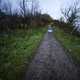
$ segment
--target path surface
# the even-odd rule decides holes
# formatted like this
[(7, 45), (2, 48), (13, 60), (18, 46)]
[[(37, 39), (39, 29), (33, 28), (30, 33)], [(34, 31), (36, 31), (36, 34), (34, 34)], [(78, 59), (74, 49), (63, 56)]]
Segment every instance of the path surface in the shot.
[(37, 49), (37, 53), (35, 57), (30, 65), (30, 66), (26, 74), (25, 80), (80, 80), (78, 76), (78, 71), (75, 66), (65, 53), (64, 49), (62, 48), (58, 41), (56, 41), (56, 40), (52, 34), (53, 33), (48, 33), (48, 31), (45, 35), (45, 36), (38, 50)]

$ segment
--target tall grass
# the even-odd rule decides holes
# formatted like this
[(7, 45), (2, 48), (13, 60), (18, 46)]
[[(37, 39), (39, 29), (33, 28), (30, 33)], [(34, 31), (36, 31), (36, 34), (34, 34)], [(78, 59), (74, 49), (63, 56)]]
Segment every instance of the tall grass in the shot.
[(55, 35), (56, 37), (62, 44), (70, 53), (69, 55), (71, 55), (75, 62), (76, 63), (79, 65), (80, 65), (80, 37), (79, 37), (72, 35), (69, 34), (64, 32), (63, 30), (57, 27), (56, 28)]
[(0, 80), (20, 80), (22, 76), (22, 74), (27, 67), (30, 62), (30, 61), (35, 53), (33, 53), (39, 44), (40, 40), (41, 40), (44, 33), (46, 31), (45, 28), (40, 28), (36, 29), (36, 28), (34, 29), (29, 29), (28, 31), (26, 30), (17, 30), (13, 32), (4, 33), (0, 34)]

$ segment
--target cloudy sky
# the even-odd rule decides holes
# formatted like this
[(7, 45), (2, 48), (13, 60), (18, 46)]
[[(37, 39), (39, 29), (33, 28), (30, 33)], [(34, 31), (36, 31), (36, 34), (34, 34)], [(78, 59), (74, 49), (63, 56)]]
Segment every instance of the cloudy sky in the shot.
[[(75, 0), (39, 0), (40, 4), (40, 6), (42, 13), (46, 13), (50, 14), (53, 18), (58, 19), (60, 18), (61, 14), (61, 8), (67, 7), (68, 6), (72, 4), (73, 4), (74, 1), (77, 1)], [(12, 4), (13, 2), (15, 6), (17, 6), (15, 4), (18, 3), (16, 2), (20, 0), (11, 0)]]

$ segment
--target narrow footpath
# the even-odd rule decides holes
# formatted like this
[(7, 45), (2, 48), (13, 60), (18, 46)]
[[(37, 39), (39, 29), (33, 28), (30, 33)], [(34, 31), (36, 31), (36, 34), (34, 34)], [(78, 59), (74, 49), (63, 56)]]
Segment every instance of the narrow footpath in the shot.
[(45, 35), (43, 40), (41, 44), (40, 45), (40, 46), (37, 51), (36, 55), (33, 60), (29, 67), (27, 72), (26, 73), (25, 80), (80, 80), (80, 78), (78, 74), (78, 71), (75, 65), (76, 64), (73, 64), (72, 60), (67, 56), (63, 48), (60, 44), (55, 38), (53, 35), (54, 34), (50, 32), (50, 34), (48, 31)]

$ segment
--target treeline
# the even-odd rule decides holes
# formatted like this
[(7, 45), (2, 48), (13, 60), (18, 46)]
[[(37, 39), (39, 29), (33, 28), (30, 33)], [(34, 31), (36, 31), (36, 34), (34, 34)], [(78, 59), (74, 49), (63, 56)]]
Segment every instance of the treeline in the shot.
[(55, 20), (53, 20), (53, 25), (54, 25), (60, 28), (61, 29), (62, 29), (67, 33), (71, 33), (72, 29), (73, 29), (72, 26), (67, 23), (63, 21)]
[(78, 35), (80, 35), (80, 1), (79, 0), (74, 2), (72, 2), (74, 3), (69, 6), (63, 9), (61, 9), (62, 17), (61, 16), (60, 20), (54, 20), (54, 24), (60, 26), (60, 28), (62, 28), (65, 32), (75, 35), (73, 34)]
[(51, 21), (51, 17), (47, 14), (42, 14), (40, 9), (39, 2), (38, 0), (29, 0), (31, 1), (27, 0), (19, 0), (17, 6), (17, 8), (16, 6), (14, 10), (12, 4), (9, 0), (5, 1), (7, 0), (0, 0), (0, 31), (2, 31), (7, 30), (5, 31), (10, 30), (19, 29), (17, 28), (21, 29), (19, 28), (23, 29), (27, 29), (31, 27), (37, 27), (42, 26), (47, 24)]
[(77, 27), (69, 24), (70, 23), (63, 22), (65, 21), (53, 20), (53, 25), (63, 30), (64, 32), (69, 34), (72, 35), (80, 37), (80, 27), (78, 25)]

